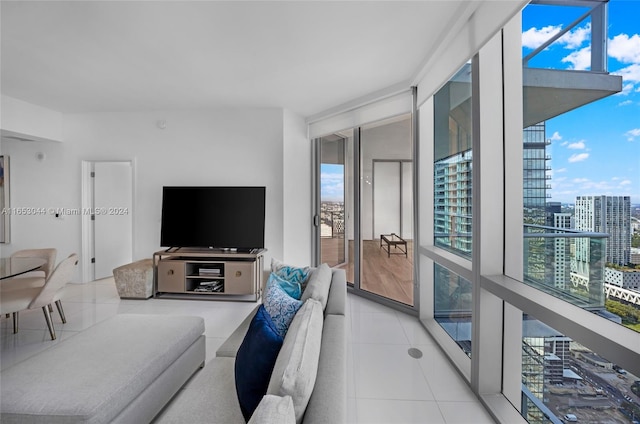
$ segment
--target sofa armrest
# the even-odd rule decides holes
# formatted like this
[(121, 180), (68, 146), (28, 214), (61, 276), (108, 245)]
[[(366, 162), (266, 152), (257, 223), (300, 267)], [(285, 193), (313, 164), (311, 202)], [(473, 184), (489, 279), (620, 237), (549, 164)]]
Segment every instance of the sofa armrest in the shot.
[(335, 315), (346, 315), (346, 300), (347, 296), (346, 283), (346, 272), (342, 269), (332, 269), (332, 276), (327, 305), (325, 309), (325, 316), (332, 314)]
[(238, 350), (244, 339), (250, 324), (260, 305), (257, 305), (251, 312), (216, 351), (216, 357), (230, 357), (235, 358)]

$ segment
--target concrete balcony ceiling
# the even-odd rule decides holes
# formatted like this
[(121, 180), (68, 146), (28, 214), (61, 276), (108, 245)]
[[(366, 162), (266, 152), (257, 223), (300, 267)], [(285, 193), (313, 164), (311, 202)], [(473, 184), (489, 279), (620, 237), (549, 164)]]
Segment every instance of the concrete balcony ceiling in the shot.
[(523, 67), (523, 104), (524, 128), (555, 117), (590, 103), (620, 92), (622, 88), (622, 76), (598, 72), (531, 68)]

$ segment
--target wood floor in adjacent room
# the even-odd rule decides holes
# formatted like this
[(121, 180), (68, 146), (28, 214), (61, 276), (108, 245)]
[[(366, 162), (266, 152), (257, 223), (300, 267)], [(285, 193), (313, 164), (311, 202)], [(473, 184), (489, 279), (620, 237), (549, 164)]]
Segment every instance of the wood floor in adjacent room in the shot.
[[(408, 305), (413, 305), (413, 241), (407, 240), (407, 257), (397, 249), (392, 248), (390, 257), (380, 245), (379, 240), (364, 240), (363, 245), (362, 274), (361, 285), (362, 289)], [(343, 256), (343, 239), (322, 238), (322, 262), (326, 262), (332, 266), (339, 262), (339, 258)], [(347, 263), (339, 267), (344, 268), (347, 272), (347, 278), (350, 283), (354, 281), (353, 241), (349, 241), (349, 248), (350, 256)]]

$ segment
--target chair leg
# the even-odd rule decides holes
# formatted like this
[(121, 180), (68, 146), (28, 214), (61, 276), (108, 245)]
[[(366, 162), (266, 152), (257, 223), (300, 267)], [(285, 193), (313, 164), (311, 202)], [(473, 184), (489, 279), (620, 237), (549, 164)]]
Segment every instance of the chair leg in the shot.
[(67, 323), (66, 319), (62, 305), (60, 300), (56, 300), (55, 302), (58, 312), (63, 323)]
[(13, 334), (19, 333), (18, 332), (18, 327), (19, 317), (19, 313), (17, 312), (15, 312), (11, 315), (13, 315)]
[(51, 340), (55, 340), (56, 338), (55, 330), (53, 326), (53, 324), (49, 310), (47, 305), (46, 305), (42, 307), (42, 308), (48, 327), (51, 336)]

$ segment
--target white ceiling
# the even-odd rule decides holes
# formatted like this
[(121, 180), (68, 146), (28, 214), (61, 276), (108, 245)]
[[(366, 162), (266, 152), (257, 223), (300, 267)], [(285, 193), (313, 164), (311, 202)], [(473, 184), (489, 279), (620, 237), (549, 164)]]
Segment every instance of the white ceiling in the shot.
[(247, 1), (3, 1), (1, 5), (1, 88), (2, 94), (62, 112), (132, 111), (226, 107), (284, 107), (303, 116), (309, 116), (376, 91), (403, 84), (408, 88), (450, 29), (458, 27), (456, 20), (469, 18), (469, 8), (481, 2), (461, 1)]

